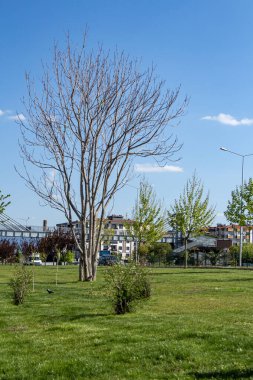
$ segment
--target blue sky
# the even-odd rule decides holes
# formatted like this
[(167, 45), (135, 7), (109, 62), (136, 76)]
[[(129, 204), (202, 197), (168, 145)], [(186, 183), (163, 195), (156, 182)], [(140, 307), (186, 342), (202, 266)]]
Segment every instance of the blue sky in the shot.
[[(217, 213), (217, 222), (225, 222), (222, 214), (226, 207), (231, 191), (241, 181), (241, 163), (240, 158), (219, 150), (220, 145), (243, 154), (253, 153), (253, 0), (127, 0), (68, 0), (6, 1), (1, 1), (0, 14), (0, 46), (1, 50), (0, 69), (0, 189), (5, 193), (10, 193), (12, 202), (6, 211), (10, 216), (23, 223), (28, 220), (28, 224), (40, 225), (43, 219), (48, 219), (50, 226), (65, 219), (50, 208), (41, 207), (39, 199), (26, 187), (15, 171), (14, 166), (22, 168), (22, 163), (18, 151), (19, 129), (15, 122), (15, 115), (24, 113), (21, 98), (26, 95), (25, 72), (30, 72), (36, 80), (40, 77), (42, 70), (41, 62), (50, 62), (54, 41), (63, 42), (67, 31), (77, 45), (81, 40), (83, 32), (87, 26), (89, 43), (93, 47), (101, 41), (105, 48), (123, 50), (132, 57), (141, 58), (144, 66), (155, 65), (157, 74), (166, 81), (167, 87), (172, 89), (181, 84), (181, 96), (188, 95), (190, 100), (187, 110), (178, 127), (172, 130), (184, 145), (179, 155), (181, 161), (171, 164), (182, 168), (179, 172), (167, 172), (145, 173), (146, 177), (167, 208), (182, 190), (187, 179), (191, 176), (195, 169), (209, 192), (211, 203), (216, 205)], [(115, 199), (112, 212), (131, 215), (131, 211), (137, 191), (131, 187), (126, 187)], [(253, 177), (253, 157), (248, 157), (245, 161), (245, 178)], [(138, 186), (138, 179), (131, 181), (132, 186)], [(146, 164), (152, 164), (152, 160), (147, 160)]]

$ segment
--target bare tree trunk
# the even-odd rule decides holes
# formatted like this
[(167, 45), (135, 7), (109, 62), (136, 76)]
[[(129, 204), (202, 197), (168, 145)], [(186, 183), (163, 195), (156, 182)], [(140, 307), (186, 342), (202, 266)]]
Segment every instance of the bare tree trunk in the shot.
[[(27, 164), (21, 176), (30, 188), (50, 206), (64, 213), (70, 225), (75, 219), (81, 224), (82, 234), (76, 243), (80, 253), (79, 280), (84, 281), (95, 280), (96, 274), (98, 245), (101, 237), (101, 224), (107, 206), (117, 192), (124, 187), (131, 171), (134, 158), (152, 158), (163, 167), (181, 147), (168, 131), (168, 125), (183, 114), (188, 101), (187, 97), (178, 106), (179, 88), (174, 91), (164, 90), (164, 82), (158, 80), (153, 68), (141, 72), (136, 61), (132, 61), (122, 53), (111, 54), (99, 48), (97, 52), (89, 52), (86, 47), (86, 36), (80, 49), (73, 49), (68, 38), (66, 48), (63, 52), (55, 45), (53, 61), (44, 72), (42, 79), (42, 89), (39, 96), (34, 89), (33, 81), (27, 77), (28, 98), (24, 103), (26, 110), (26, 121), (19, 120), (23, 141), (20, 146), (23, 159)], [(36, 167), (42, 174), (35, 179), (31, 174), (30, 165)]]
[(84, 281), (85, 277), (83, 259), (83, 258), (80, 254), (79, 265), (79, 281)]
[(97, 260), (93, 260), (92, 265), (92, 273), (93, 281), (97, 280), (96, 279), (97, 271)]
[(82, 281), (89, 281), (90, 275), (90, 274), (87, 257), (87, 242), (86, 225), (86, 221), (82, 221), (81, 224), (81, 238), (80, 236), (81, 242), (80, 258), (79, 269), (79, 280)]

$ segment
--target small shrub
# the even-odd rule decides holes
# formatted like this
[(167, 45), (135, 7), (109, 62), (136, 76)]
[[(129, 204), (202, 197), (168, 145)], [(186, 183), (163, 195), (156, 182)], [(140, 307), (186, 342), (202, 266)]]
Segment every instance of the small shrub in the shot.
[(73, 252), (69, 250), (66, 252), (66, 254), (64, 260), (65, 262), (69, 264), (73, 263), (75, 256)]
[(106, 280), (109, 290), (112, 301), (115, 314), (124, 314), (133, 310), (133, 307), (137, 301), (149, 298), (151, 294), (151, 289), (149, 280), (147, 276), (147, 270), (136, 264), (131, 263), (127, 265), (123, 265), (117, 264), (109, 268), (106, 273)]
[(10, 281), (10, 286), (13, 290), (13, 302), (15, 305), (19, 305), (23, 303), (26, 296), (29, 292), (31, 287), (32, 279), (32, 275), (31, 271), (26, 268), (25, 266), (22, 266), (17, 268), (14, 274), (14, 276)]

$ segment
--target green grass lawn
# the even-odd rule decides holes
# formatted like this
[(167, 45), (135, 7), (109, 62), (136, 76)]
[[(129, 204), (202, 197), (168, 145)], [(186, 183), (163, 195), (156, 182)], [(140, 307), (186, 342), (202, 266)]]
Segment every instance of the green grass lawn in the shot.
[[(59, 267), (58, 286), (54, 286), (56, 267), (35, 267), (35, 289), (23, 306), (13, 306), (11, 299), (11, 290), (7, 284), (15, 268), (8, 266), (0, 266), (0, 379), (120, 379), (253, 379), (253, 271), (190, 269), (154, 269), (151, 273), (152, 297), (133, 313), (120, 316), (113, 315), (109, 301), (104, 289), (103, 270), (99, 268), (97, 283), (81, 283), (77, 281), (78, 267)], [(47, 294), (47, 287), (54, 289), (54, 294)]]

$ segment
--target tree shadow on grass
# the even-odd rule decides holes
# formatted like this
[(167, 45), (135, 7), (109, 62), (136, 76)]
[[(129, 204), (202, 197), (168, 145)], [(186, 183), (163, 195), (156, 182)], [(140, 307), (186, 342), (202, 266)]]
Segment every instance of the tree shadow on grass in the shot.
[(228, 278), (216, 279), (218, 278), (206, 279), (203, 281), (208, 282), (219, 282), (223, 283), (228, 282), (244, 282), (253, 281), (253, 277), (249, 278), (249, 277), (245, 278)]
[[(62, 281), (60, 278), (58, 281), (58, 285), (71, 284), (76, 284), (80, 283), (80, 282), (76, 280), (66, 281)], [(35, 282), (38, 284), (55, 284), (55, 279), (53, 276), (50, 280), (41, 281), (39, 280)]]
[(111, 312), (106, 312), (108, 311), (98, 313), (90, 311), (92, 312), (87, 312), (76, 314), (78, 313), (70, 315), (69, 313), (68, 313), (57, 316), (57, 322), (71, 322), (83, 320), (89, 321), (87, 320), (93, 320), (103, 318), (111, 317), (114, 314)]
[(227, 279), (223, 281), (230, 282), (228, 281), (238, 282), (242, 282), (253, 281), (253, 277), (249, 277), (245, 278), (239, 278)]
[(77, 315), (72, 316), (67, 318), (68, 321), (74, 321), (82, 319), (98, 318), (111, 316), (112, 314), (113, 313), (108, 313), (104, 312), (106, 313), (84, 313)]
[(238, 369), (219, 371), (215, 371), (203, 373), (192, 373), (192, 375), (194, 375), (196, 379), (218, 379), (222, 380), (227, 379), (225, 380), (234, 379), (253, 379), (253, 370), (251, 367), (250, 369), (240, 370), (242, 369)]
[[(212, 273), (213, 274), (217, 273), (221, 274), (224, 273), (228, 274), (228, 272), (226, 271), (221, 271), (221, 270), (209, 272), (204, 272), (204, 270), (197, 271), (197, 270), (188, 271), (184, 271), (184, 269), (183, 267), (181, 272), (172, 273), (170, 272), (151, 272), (148, 274), (152, 276), (157, 275), (170, 275), (168, 276), (175, 275), (183, 275), (181, 274), (187, 275), (200, 274), (204, 274), (208, 273), (208, 274)], [(152, 267), (151, 269), (153, 269)], [(162, 269), (161, 267), (160, 269)], [(176, 269), (178, 269), (177, 267)], [(188, 269), (190, 269), (189, 267)], [(159, 268), (158, 269), (159, 271)]]

